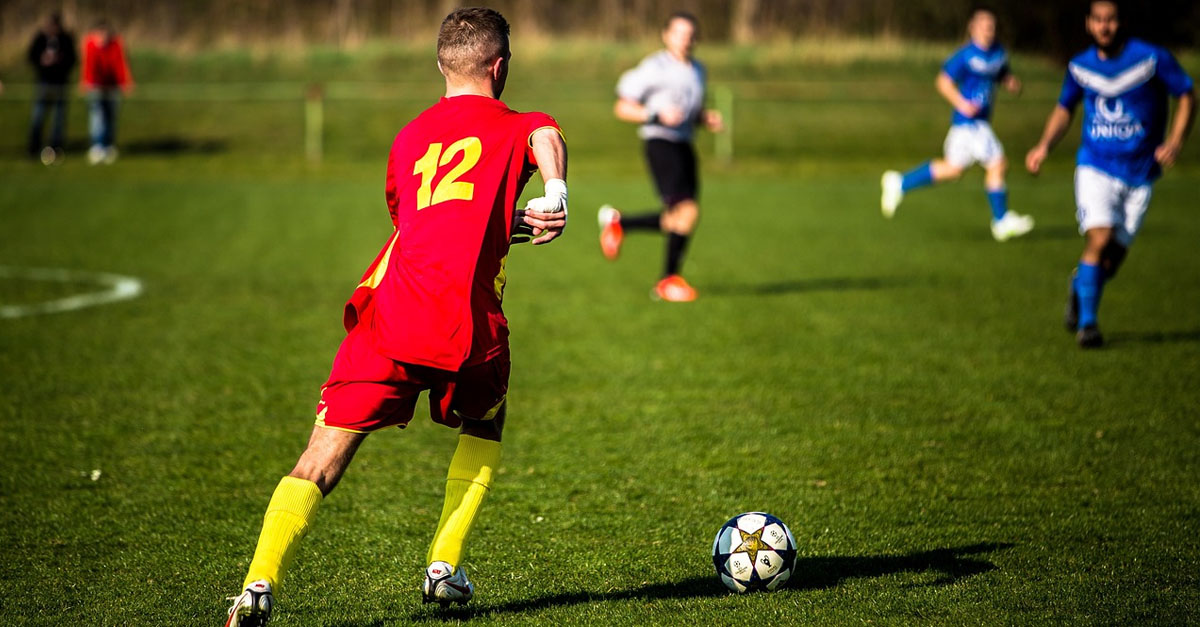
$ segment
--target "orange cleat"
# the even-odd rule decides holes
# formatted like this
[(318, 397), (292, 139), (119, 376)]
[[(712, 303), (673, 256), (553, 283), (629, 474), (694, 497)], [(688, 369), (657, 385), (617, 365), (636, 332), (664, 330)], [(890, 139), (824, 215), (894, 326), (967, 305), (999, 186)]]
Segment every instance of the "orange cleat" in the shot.
[(620, 224), (620, 212), (608, 204), (599, 208), (598, 221), (600, 228), (600, 246), (605, 257), (611, 261), (618, 259), (623, 238), (623, 230)]
[(696, 290), (689, 285), (680, 275), (670, 275), (657, 283), (652, 293), (652, 297), (656, 299), (671, 302), (690, 302), (695, 300), (697, 296)]

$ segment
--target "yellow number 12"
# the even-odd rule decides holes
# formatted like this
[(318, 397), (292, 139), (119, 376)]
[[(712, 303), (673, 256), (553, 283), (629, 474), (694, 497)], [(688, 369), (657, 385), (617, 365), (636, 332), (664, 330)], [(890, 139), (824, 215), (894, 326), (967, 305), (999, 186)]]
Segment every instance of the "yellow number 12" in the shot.
[[(482, 148), (479, 137), (467, 137), (454, 142), (443, 152), (441, 142), (430, 143), (426, 154), (414, 163), (413, 175), (421, 174), (421, 184), (417, 191), (417, 211), (450, 200), (473, 200), (474, 184), (466, 182), (461, 182), (457, 179), (465, 174), (478, 163)], [(433, 188), (432, 181), (438, 168), (448, 165), (458, 152), (464, 153), (460, 162), (454, 167)]]

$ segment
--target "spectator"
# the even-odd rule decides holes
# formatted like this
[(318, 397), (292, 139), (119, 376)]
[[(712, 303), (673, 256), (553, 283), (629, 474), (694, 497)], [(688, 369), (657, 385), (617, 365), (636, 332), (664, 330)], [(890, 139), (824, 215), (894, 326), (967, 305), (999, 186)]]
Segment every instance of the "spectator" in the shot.
[[(33, 158), (40, 158), (44, 164), (51, 165), (63, 157), (67, 102), (67, 81), (77, 59), (74, 37), (63, 28), (61, 14), (51, 13), (29, 45), (26, 57), (35, 70), (36, 83), (28, 142), (28, 153)], [(51, 130), (48, 144), (43, 144), (43, 127), (47, 113), (52, 115)]]
[(89, 101), (89, 131), (92, 145), (88, 153), (88, 160), (92, 165), (102, 162), (110, 164), (116, 160), (118, 151), (115, 147), (116, 119), (122, 90), (128, 93), (133, 84), (121, 38), (106, 21), (101, 20), (93, 31), (84, 39), (81, 83)]

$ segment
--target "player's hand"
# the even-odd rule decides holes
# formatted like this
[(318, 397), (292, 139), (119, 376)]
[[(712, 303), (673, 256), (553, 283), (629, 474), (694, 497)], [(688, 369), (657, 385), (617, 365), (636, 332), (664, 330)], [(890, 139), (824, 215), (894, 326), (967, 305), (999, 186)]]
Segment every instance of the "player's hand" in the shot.
[(679, 107), (672, 105), (668, 105), (657, 111), (654, 117), (657, 123), (669, 127), (675, 127), (683, 124), (686, 120), (686, 113)]
[(1013, 75), (1009, 75), (1005, 82), (1005, 87), (1009, 93), (1020, 95), (1023, 85), (1019, 78)]
[(956, 108), (959, 113), (968, 118), (973, 119), (980, 111), (980, 105), (973, 101), (967, 100), (963, 100)]
[(1155, 158), (1159, 164), (1165, 168), (1171, 167), (1177, 159), (1182, 147), (1180, 142), (1172, 140), (1168, 140), (1155, 149)]
[(723, 117), (720, 111), (711, 109), (704, 111), (703, 120), (704, 125), (710, 132), (719, 133), (724, 131)]
[(534, 238), (531, 243), (538, 245), (547, 243), (557, 238), (566, 227), (568, 212), (567, 190), (565, 182), (561, 179), (550, 179), (544, 183), (544, 196), (530, 199), (525, 206), (525, 212), (524, 223), (532, 227)]
[(1042, 165), (1048, 156), (1048, 152), (1047, 148), (1039, 144), (1033, 148), (1027, 153), (1025, 161), (1026, 168), (1030, 173), (1035, 175), (1039, 174)]

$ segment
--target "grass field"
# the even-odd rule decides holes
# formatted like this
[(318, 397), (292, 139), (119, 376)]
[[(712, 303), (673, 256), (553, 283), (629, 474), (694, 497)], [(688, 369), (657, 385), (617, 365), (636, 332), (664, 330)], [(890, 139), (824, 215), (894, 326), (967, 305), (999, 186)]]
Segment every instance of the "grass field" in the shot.
[[(713, 77), (738, 93), (734, 164), (704, 163), (704, 220), (685, 266), (702, 299), (688, 306), (653, 303), (646, 297), (661, 264), (661, 239), (632, 236), (616, 265), (601, 259), (591, 214), (599, 204), (649, 208), (652, 197), (632, 131), (610, 117), (612, 80), (644, 50), (579, 51), (516, 61), (508, 102), (555, 113), (568, 134), (573, 221), (565, 238), (548, 247), (513, 249), (506, 300), (514, 362), (503, 469), (475, 529), (465, 563), (480, 592), (469, 609), (443, 611), (419, 605), (419, 572), (438, 512), (454, 434), (418, 417), (410, 428), (369, 438), (341, 486), (326, 501), (287, 581), (273, 625), (536, 624), (1185, 624), (1200, 616), (1200, 266), (1197, 262), (1200, 137), (1156, 187), (1151, 214), (1122, 274), (1106, 291), (1100, 317), (1111, 346), (1083, 353), (1060, 327), (1065, 282), (1079, 252), (1070, 180), (1077, 127), (1037, 180), (1016, 170), (1009, 179), (1013, 207), (1038, 219), (1030, 237), (1000, 245), (991, 241), (981, 175), (911, 196), (890, 223), (878, 216), (878, 175), (884, 168), (906, 168), (939, 152), (949, 114), (931, 89), (941, 49), (891, 59), (799, 61), (745, 49), (713, 51)], [(399, 53), (293, 62), (222, 57), (134, 59), (143, 87), (122, 113), (124, 156), (115, 166), (88, 168), (78, 151), (60, 167), (44, 168), (19, 156), (28, 108), (13, 77), (0, 110), (0, 266), (102, 271), (141, 278), (146, 292), (136, 300), (60, 314), (0, 320), (0, 606), (9, 623), (36, 625), (216, 625), (241, 581), (272, 489), (305, 445), (316, 397), (341, 335), (341, 305), (390, 230), (381, 194), (384, 160), (393, 132), (439, 93), (429, 60)], [(799, 542), (798, 572), (780, 593), (727, 595), (708, 560), (712, 535), (730, 515), (766, 510), (787, 521)], [(304, 164), (300, 101), (170, 99), (173, 82), (200, 99), (210, 80), (369, 80), (383, 71), (402, 75), (406, 82), (379, 84), (379, 99), (331, 98), (327, 106), (326, 161), (319, 167)], [(995, 128), (1015, 158), (1035, 140), (1056, 94), (1061, 67), (1025, 58), (1016, 67), (1030, 82), (1021, 99), (1002, 96)], [(0, 305), (35, 303), (89, 288), (0, 278)], [(83, 139), (84, 111), (72, 109), (72, 138)], [(569, 74), (561, 85), (536, 79)]]

